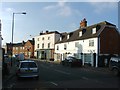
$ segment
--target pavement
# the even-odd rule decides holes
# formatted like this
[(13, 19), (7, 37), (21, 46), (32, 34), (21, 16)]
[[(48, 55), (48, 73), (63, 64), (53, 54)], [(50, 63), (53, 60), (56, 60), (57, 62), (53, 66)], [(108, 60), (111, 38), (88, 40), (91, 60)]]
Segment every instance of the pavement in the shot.
[(9, 74), (8, 75), (4, 75), (2, 78), (2, 81), (4, 87), (5, 83), (9, 81), (10, 79), (11, 81), (11, 77), (12, 79), (15, 75), (15, 63), (13, 62), (12, 66), (10, 65), (8, 66), (9, 72)]
[(8, 69), (10, 69), (10, 73), (8, 75), (4, 76), (3, 81), (3, 83), (5, 83), (9, 80), (11, 80), (9, 79), (15, 76), (15, 66), (13, 66)]
[[(110, 72), (109, 67), (98, 67), (86, 66), (82, 66), (82, 68), (81, 66), (82, 70), (92, 72), (98, 72), (111, 73), (111, 70)], [(45, 62), (58, 65), (60, 64), (60, 61), (50, 61), (38, 60), (39, 61)]]

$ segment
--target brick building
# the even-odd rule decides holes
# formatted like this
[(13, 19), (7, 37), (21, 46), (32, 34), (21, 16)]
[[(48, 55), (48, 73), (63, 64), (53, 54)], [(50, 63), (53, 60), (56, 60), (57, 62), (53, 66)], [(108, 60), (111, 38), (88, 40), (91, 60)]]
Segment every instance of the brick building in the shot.
[(29, 40), (25, 43), (24, 48), (24, 50), (25, 58), (33, 58), (34, 56), (34, 39), (30, 40)]
[(7, 53), (9, 56), (13, 55), (13, 56), (17, 54), (21, 54), (21, 53), (25, 55), (25, 59), (26, 58), (34, 57), (34, 39), (30, 40), (26, 41), (28, 42), (24, 42), (24, 41), (20, 43), (13, 43), (13, 45), (10, 43), (6, 43), (6, 47)]

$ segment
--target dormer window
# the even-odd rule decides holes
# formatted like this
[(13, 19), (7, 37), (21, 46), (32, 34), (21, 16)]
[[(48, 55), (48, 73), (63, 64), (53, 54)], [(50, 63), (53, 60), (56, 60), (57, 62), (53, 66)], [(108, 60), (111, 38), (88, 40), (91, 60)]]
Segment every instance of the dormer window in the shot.
[(60, 36), (60, 41), (62, 41), (62, 36)]
[(79, 32), (79, 37), (83, 36), (82, 35), (82, 31)]
[(86, 31), (86, 29), (82, 29), (82, 36)]
[(69, 39), (69, 35), (67, 35), (67, 39)]
[(95, 34), (96, 32), (96, 28), (93, 28), (92, 30), (92, 34)]

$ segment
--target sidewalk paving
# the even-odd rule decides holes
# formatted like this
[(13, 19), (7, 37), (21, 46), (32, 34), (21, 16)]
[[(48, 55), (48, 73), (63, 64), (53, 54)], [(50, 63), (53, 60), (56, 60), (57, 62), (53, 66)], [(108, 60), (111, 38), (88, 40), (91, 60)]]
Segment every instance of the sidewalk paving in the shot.
[(4, 75), (3, 79), (2, 77), (3, 81), (2, 79), (3, 85), (3, 89), (4, 87), (4, 86), (6, 83), (7, 82), (12, 78), (15, 76), (15, 65), (13, 63), (13, 66), (9, 66), (9, 69), (10, 71), (8, 75)]

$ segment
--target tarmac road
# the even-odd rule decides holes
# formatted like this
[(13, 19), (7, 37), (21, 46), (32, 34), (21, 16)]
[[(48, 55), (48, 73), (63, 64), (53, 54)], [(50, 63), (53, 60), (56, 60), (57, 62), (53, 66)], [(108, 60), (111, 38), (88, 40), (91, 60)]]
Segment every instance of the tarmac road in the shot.
[(34, 80), (36, 79), (30, 78), (26, 79), (24, 78), (20, 80), (17, 80), (16, 77), (13, 77), (8, 83), (7, 81), (6, 87), (18, 89), (18, 88), (24, 89), (35, 90), (44, 89), (46, 90), (50, 88), (58, 88), (62, 89), (75, 88), (114, 88), (112, 89), (120, 88), (120, 78), (113, 75), (109, 72), (94, 70), (94, 69), (78, 67), (74, 68), (69, 67), (65, 67), (61, 65), (57, 64), (54, 64), (38, 61), (37, 62), (39, 66), (40, 71), (39, 76), (40, 74), (39, 80)]

